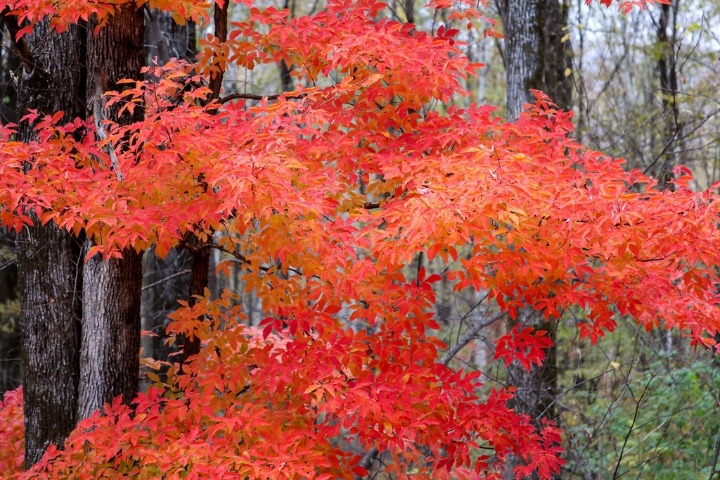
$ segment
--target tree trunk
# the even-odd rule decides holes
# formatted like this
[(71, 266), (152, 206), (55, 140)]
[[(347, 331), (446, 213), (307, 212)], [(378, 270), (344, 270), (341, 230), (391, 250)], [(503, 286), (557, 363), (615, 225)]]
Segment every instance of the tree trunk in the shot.
[[(286, 61), (283, 60), (277, 64), (279, 71), (281, 83), (281, 91), (285, 92), (289, 92), (295, 89), (294, 81), (291, 74), (294, 65), (288, 65)], [(288, 10), (288, 20), (294, 18), (295, 2), (290, 0), (285, 0), (284, 8)]]
[[(191, 290), (190, 283), (193, 256), (186, 250), (177, 248), (171, 250), (165, 258), (156, 257), (152, 248), (144, 254), (143, 264), (142, 323), (142, 329), (153, 332), (156, 336), (143, 336), (142, 341), (142, 348), (144, 356), (167, 362), (171, 353), (178, 348), (165, 344), (166, 335), (165, 330), (168, 314), (178, 308), (178, 300), (187, 300)], [(197, 53), (195, 23), (189, 21), (182, 25), (176, 24), (170, 12), (145, 8), (145, 46), (146, 64), (164, 65), (173, 57), (193, 61)], [(161, 379), (164, 372), (160, 371)]]
[(61, 445), (75, 425), (75, 411), (77, 403), (79, 336), (79, 293), (74, 286), (77, 275), (78, 258), (73, 254), (73, 237), (51, 224), (27, 227), (18, 235), (17, 244), (21, 298), (21, 326), (23, 385), (25, 425), (25, 462), (28, 467), (39, 461), (49, 444)]
[(572, 101), (572, 89), (571, 76), (567, 74), (572, 65), (570, 41), (562, 41), (567, 32), (568, 0), (497, 0), (498, 6), (503, 24), (505, 40), (505, 54), (504, 58), (507, 75), (507, 121), (515, 121), (519, 117), (525, 103), (535, 103), (530, 90), (535, 89), (543, 91), (561, 108), (570, 109)]
[[(546, 93), (560, 108), (571, 109), (572, 86), (568, 69), (571, 68), (571, 51), (569, 41), (563, 41), (567, 28), (568, 0), (497, 0), (503, 24), (505, 37), (505, 65), (507, 73), (507, 113), (508, 121), (518, 120), (525, 103), (534, 103), (535, 99), (529, 90), (536, 89)], [(516, 361), (507, 368), (509, 383), (517, 387), (513, 408), (518, 412), (526, 414), (539, 426), (543, 418), (553, 419), (555, 415), (554, 402), (558, 393), (558, 379), (556, 346), (547, 350), (544, 364), (527, 371)], [(555, 332), (552, 324), (540, 320), (539, 315), (528, 308), (518, 314), (520, 321), (537, 329), (548, 331), (550, 337), (555, 342)], [(506, 466), (505, 479), (514, 478), (513, 468), (521, 463), (519, 458), (510, 458)]]
[(679, 116), (678, 96), (679, 92), (678, 83), (678, 73), (676, 49), (677, 41), (677, 10), (679, 6), (680, 0), (676, 0), (672, 5), (661, 5), (659, 20), (657, 24), (657, 43), (659, 54), (657, 66), (662, 109), (665, 122), (663, 134), (663, 152), (660, 157), (662, 159), (655, 171), (655, 175), (660, 181), (662, 187), (672, 189), (673, 169), (678, 163), (678, 155), (674, 153), (680, 143), (682, 126)]
[[(75, 426), (77, 402), (80, 298), (79, 291), (80, 266), (76, 241), (69, 233), (48, 222), (44, 227), (37, 224), (25, 227), (17, 237), (17, 257), (21, 298), (21, 333), (26, 447), (25, 462), (28, 467), (36, 463), (50, 444), (62, 445), (66, 437)], [(48, 22), (44, 21), (35, 26), (33, 34), (25, 38), (32, 51), (32, 59), (22, 74), (18, 92), (18, 101), (21, 113), (36, 108), (41, 114), (51, 114), (60, 110), (65, 111), (65, 120), (85, 116), (84, 100), (84, 28), (72, 26), (61, 35), (50, 30)], [(24, 141), (31, 141), (36, 135), (31, 125), (22, 124), (18, 135)]]
[(95, 411), (118, 395), (122, 395), (124, 403), (129, 404), (137, 393), (139, 380), (140, 318), (140, 287), (142, 279), (142, 254), (125, 250), (122, 259), (103, 260), (101, 256), (91, 258), (84, 267), (83, 312), (78, 416), (85, 419)]
[(166, 12), (156, 9), (146, 8), (144, 14), (146, 22), (145, 33), (145, 43), (146, 65), (152, 65), (154, 61), (159, 65), (165, 65), (172, 57), (192, 61), (197, 53), (195, 32), (196, 26), (195, 22), (189, 21), (182, 25), (175, 22), (170, 12)]
[[(193, 254), (193, 261), (189, 297), (189, 305), (194, 305), (196, 296), (202, 296), (209, 285), (210, 250), (203, 245), (195, 235), (190, 235), (188, 241), (189, 245), (197, 250)], [(220, 42), (226, 42), (228, 38), (228, 13), (229, 3), (225, 2), (223, 6), (215, 4), (213, 18), (215, 30), (215, 35)], [(208, 101), (219, 98), (222, 87), (225, 69), (219, 64), (218, 69), (210, 75), (209, 86), (211, 93)], [(183, 353), (181, 361), (185, 363), (190, 357), (200, 352), (201, 344), (199, 338), (184, 338), (183, 343)]]
[[(80, 418), (86, 418), (105, 403), (122, 394), (124, 403), (129, 403), (137, 393), (139, 382), (140, 317), (142, 274), (142, 254), (126, 248), (122, 253), (122, 259), (103, 260), (99, 255), (90, 259), (84, 269), (83, 313), (78, 414)], [(105, 109), (102, 92), (109, 90), (122, 91), (123, 84), (116, 84), (121, 79), (140, 79), (144, 60), (144, 14), (133, 5), (127, 5), (119, 8), (110, 21), (97, 35), (88, 37), (87, 58), (87, 100), (88, 112), (94, 115), (96, 123), (103, 118), (126, 124), (142, 119), (143, 111), (137, 108), (134, 113), (125, 112), (122, 116), (118, 116), (118, 108)], [(92, 32), (96, 25), (93, 19), (87, 29)]]

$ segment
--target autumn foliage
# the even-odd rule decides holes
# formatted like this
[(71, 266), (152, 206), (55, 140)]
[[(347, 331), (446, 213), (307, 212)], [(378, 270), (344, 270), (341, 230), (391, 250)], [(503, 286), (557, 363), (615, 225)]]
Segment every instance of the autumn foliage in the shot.
[[(444, 346), (435, 336), (433, 283), (442, 278), (405, 268), (420, 251), (447, 264), (446, 276), (458, 289), (481, 289), (512, 318), (527, 305), (554, 320), (570, 307), (585, 313), (579, 332), (594, 341), (614, 328), (617, 316), (631, 316), (647, 327), (677, 328), (705, 347), (720, 327), (715, 264), (720, 264), (719, 201), (713, 192), (692, 193), (687, 169), (676, 170), (674, 189), (659, 189), (656, 181), (570, 139), (570, 114), (556, 109), (542, 93), (517, 123), (502, 123), (489, 107), (449, 108), (444, 114), (427, 107), (433, 101), (449, 102), (463, 93), (457, 79), (474, 72), (450, 30), (434, 36), (409, 25), (378, 18), (384, 4), (368, 0), (332, 0), (319, 14), (291, 19), (281, 10), (250, 8), (246, 20), (233, 24), (228, 42), (205, 38), (197, 63), (148, 67), (153, 80), (126, 83), (123, 91), (106, 93), (107, 105), (145, 109), (144, 121), (124, 126), (107, 124), (108, 138), (96, 143), (92, 121), (58, 125), (59, 115), (43, 117), (31, 113), (22, 121), (34, 123), (38, 136), (33, 143), (16, 142), (14, 125), (0, 129), (0, 221), (19, 230), (33, 210), (41, 220), (96, 239), (97, 251), (112, 257), (125, 248), (167, 250), (183, 244), (189, 231), (243, 265), (243, 283), (260, 297), (267, 316), (258, 329), (247, 327), (230, 291), (219, 299), (203, 298), (172, 313), (171, 334), (196, 336), (204, 342), (200, 354), (180, 372), (170, 364), (169, 379), (140, 394), (130, 408), (117, 401), (78, 425), (62, 451), (52, 447), (32, 472), (21, 473), (20, 393), (6, 395), (1, 415), (0, 439), (14, 448), (0, 450), (0, 475), (57, 478), (347, 478), (366, 473), (360, 462), (362, 452), (374, 447), (387, 454), (388, 470), (424, 478), (499, 478), (505, 457), (512, 454), (525, 459), (517, 478), (536, 470), (545, 479), (561, 468), (560, 431), (548, 423), (538, 426), (509, 408), (512, 390), (495, 390), (486, 398), (478, 398), (479, 376), (437, 363)], [(209, 102), (203, 79), (229, 61), (244, 67), (283, 61), (298, 66), (293, 72), (302, 89), (257, 100), (237, 95)], [(59, 29), (92, 13), (110, 14), (109, 3), (65, 1), (2, 1), (28, 22), (50, 14)], [(528, 366), (541, 363), (550, 339), (520, 325), (498, 342), (498, 357)], [(210, 6), (201, 1), (137, 2), (175, 11), (178, 18), (202, 20)], [(113, 148), (119, 161), (114, 167), (107, 148)]]

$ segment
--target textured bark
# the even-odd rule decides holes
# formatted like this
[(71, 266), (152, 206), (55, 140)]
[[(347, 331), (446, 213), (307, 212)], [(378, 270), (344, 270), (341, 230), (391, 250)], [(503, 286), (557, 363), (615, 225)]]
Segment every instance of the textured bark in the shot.
[(542, 90), (561, 108), (567, 109), (571, 108), (571, 77), (565, 74), (567, 68), (572, 68), (570, 42), (561, 42), (567, 31), (568, 0), (550, 0), (496, 0), (502, 18), (505, 40), (505, 53), (504, 58), (507, 75), (507, 116), (509, 121), (517, 120), (525, 103), (535, 103), (530, 89)]
[[(73, 237), (50, 222), (44, 226), (34, 225), (25, 227), (16, 239), (21, 299), (21, 330), (26, 449), (25, 462), (28, 467), (37, 462), (49, 444), (62, 445), (69, 432), (74, 428), (77, 400), (80, 298), (78, 291), (79, 267), (77, 245)], [(46, 115), (61, 110), (66, 112), (65, 120), (84, 116), (84, 28), (72, 27), (62, 35), (49, 30), (47, 22), (40, 22), (25, 40), (32, 48), (32, 69), (23, 71), (18, 91), (18, 101), (21, 113), (33, 108)], [(35, 136), (31, 126), (24, 124), (19, 127), (22, 141), (31, 141)]]
[[(571, 109), (572, 91), (571, 77), (565, 73), (571, 66), (571, 54), (570, 43), (561, 41), (567, 32), (567, 13), (569, 5), (567, 0), (497, 0), (503, 24), (505, 39), (505, 63), (507, 74), (507, 115), (510, 122), (518, 119), (525, 103), (534, 103), (534, 98), (530, 90), (535, 89), (546, 93), (560, 108)], [(558, 393), (558, 379), (556, 347), (547, 350), (544, 365), (526, 370), (517, 362), (513, 362), (507, 369), (509, 383), (518, 389), (513, 402), (515, 410), (528, 415), (536, 425), (540, 425), (543, 418), (555, 419), (554, 402)], [(555, 340), (553, 325), (540, 319), (538, 314), (529, 308), (519, 312), (519, 321), (540, 330), (547, 330), (551, 339)], [(521, 459), (512, 457), (507, 461), (505, 479), (514, 478), (513, 468), (521, 463)]]
[(680, 0), (676, 0), (672, 5), (661, 5), (659, 19), (657, 23), (657, 43), (659, 54), (657, 64), (657, 70), (659, 78), (661, 101), (665, 123), (663, 135), (664, 151), (661, 156), (662, 160), (655, 171), (655, 175), (660, 181), (662, 187), (672, 189), (673, 169), (679, 162), (678, 154), (670, 153), (676, 149), (682, 137), (681, 133), (682, 127), (679, 116), (678, 99), (679, 90), (678, 85), (678, 71), (676, 50), (677, 40), (677, 10), (679, 6)]
[[(222, 43), (226, 42), (228, 38), (228, 14), (229, 2), (224, 2), (223, 6), (215, 5), (213, 18), (216, 38)], [(209, 81), (209, 87), (212, 93), (210, 98), (218, 99), (222, 86), (224, 75), (224, 65), (215, 62), (216, 69), (211, 73), (211, 77)]]
[[(135, 109), (133, 113), (125, 112), (122, 117), (118, 118), (117, 112), (121, 106), (116, 106), (108, 110), (104, 108), (104, 101), (100, 93), (109, 90), (121, 91), (128, 87), (124, 84), (116, 84), (120, 79), (142, 79), (141, 70), (144, 65), (144, 22), (143, 13), (132, 5), (122, 6), (112, 17), (108, 25), (100, 29), (97, 35), (89, 35), (87, 44), (87, 102), (88, 114), (95, 114), (99, 105), (105, 119), (111, 119), (122, 124), (126, 124), (141, 120), (144, 114), (141, 108)], [(88, 27), (90, 32), (95, 28), (95, 22), (91, 21)]]
[[(555, 418), (556, 412), (554, 405), (558, 392), (557, 381), (558, 373), (557, 368), (556, 347), (546, 350), (546, 357), (542, 366), (533, 368), (528, 371), (516, 362), (508, 366), (508, 379), (510, 384), (517, 387), (514, 403), (515, 410), (530, 415), (535, 425), (540, 425), (542, 418)], [(522, 324), (531, 325), (536, 329), (549, 331), (551, 338), (555, 339), (554, 325), (539, 318), (538, 312), (534, 312), (529, 309), (525, 309), (520, 312)]]
[(146, 63), (151, 66), (154, 62), (160, 65), (164, 65), (172, 58), (193, 60), (197, 52), (196, 43), (195, 22), (189, 21), (182, 25), (177, 24), (173, 19), (171, 13), (156, 9), (146, 8), (145, 13), (145, 43)]
[[(190, 306), (194, 305), (196, 301), (195, 296), (198, 295), (202, 296), (205, 290), (208, 286), (210, 251), (208, 248), (200, 248), (193, 256), (193, 264), (190, 288), (190, 297), (188, 302)], [(191, 338), (187, 338), (184, 342), (182, 360), (184, 364), (190, 356), (198, 354), (201, 346), (200, 340), (196, 337)]]
[(84, 268), (83, 311), (78, 410), (79, 418), (88, 418), (94, 411), (121, 394), (125, 403), (129, 404), (137, 392), (139, 381), (140, 319), (140, 286), (142, 279), (142, 255), (133, 251), (124, 251), (122, 259), (103, 260), (99, 255), (88, 261)]
[(79, 332), (78, 314), (79, 296), (74, 287), (78, 262), (73, 253), (73, 238), (52, 224), (25, 228), (17, 238), (18, 262), (20, 270), (22, 359), (26, 449), (25, 458), (27, 466), (35, 464), (50, 444), (61, 445), (75, 425), (75, 411), (77, 403)]
[[(122, 252), (122, 259), (105, 260), (98, 256), (89, 260), (84, 269), (82, 333), (78, 412), (79, 418), (85, 418), (120, 394), (128, 404), (137, 393), (139, 381), (140, 316), (142, 273), (142, 255), (129, 249)], [(130, 5), (120, 8), (108, 25), (101, 29), (97, 36), (89, 36), (87, 44), (88, 91), (87, 100), (88, 112), (97, 116), (123, 123), (128, 123), (142, 119), (143, 112), (138, 108), (133, 114), (127, 112), (118, 118), (117, 108), (105, 109), (102, 92), (109, 90), (122, 90), (123, 85), (116, 83), (122, 79), (140, 79), (144, 60), (144, 21), (142, 11)], [(91, 21), (88, 30), (92, 31), (96, 25)]]

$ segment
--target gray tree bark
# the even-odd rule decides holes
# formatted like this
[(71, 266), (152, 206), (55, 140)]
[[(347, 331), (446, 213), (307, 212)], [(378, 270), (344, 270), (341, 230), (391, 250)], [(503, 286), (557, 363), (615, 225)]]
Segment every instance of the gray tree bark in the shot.
[(566, 69), (572, 67), (570, 41), (562, 41), (567, 32), (568, 0), (496, 0), (503, 24), (505, 49), (504, 60), (507, 73), (507, 121), (515, 121), (519, 116), (525, 103), (534, 103), (534, 98), (529, 90), (534, 89), (544, 91), (560, 108), (569, 109), (572, 104), (572, 89), (571, 76), (566, 75)]
[(145, 19), (145, 42), (146, 64), (151, 65), (155, 62), (159, 65), (164, 65), (172, 58), (192, 60), (197, 53), (195, 32), (196, 26), (194, 22), (189, 21), (182, 25), (177, 24), (170, 13), (155, 9), (147, 8), (144, 13)]
[(678, 154), (672, 153), (681, 142), (683, 125), (681, 120), (678, 102), (679, 86), (678, 82), (677, 47), (677, 11), (681, 0), (675, 0), (672, 5), (660, 5), (660, 14), (657, 23), (657, 45), (659, 53), (657, 64), (662, 109), (665, 120), (665, 126), (663, 134), (664, 149), (658, 166), (655, 170), (655, 175), (660, 181), (662, 187), (672, 189), (673, 169), (679, 162)]
[[(90, 259), (84, 267), (83, 308), (78, 413), (79, 418), (85, 418), (118, 395), (122, 395), (124, 402), (129, 404), (138, 391), (139, 379), (140, 319), (142, 273), (142, 254), (130, 249), (122, 251), (122, 259), (103, 260), (99, 255)], [(143, 113), (140, 109), (119, 116), (117, 108), (105, 109), (102, 92), (109, 90), (121, 91), (124, 85), (116, 83), (122, 79), (140, 79), (144, 60), (144, 13), (131, 4), (119, 8), (108, 24), (100, 30), (97, 36), (88, 36), (87, 49), (87, 105), (89, 113), (109, 119), (125, 124), (141, 120)], [(94, 30), (94, 21), (89, 21), (88, 31)]]
[[(571, 77), (565, 71), (571, 67), (571, 51), (569, 41), (563, 41), (567, 28), (568, 0), (497, 0), (505, 34), (505, 53), (504, 58), (507, 75), (507, 121), (517, 121), (525, 103), (535, 103), (530, 89), (544, 91), (560, 108), (571, 109), (572, 95)], [(543, 418), (555, 419), (554, 402), (558, 393), (557, 350), (553, 347), (547, 350), (544, 365), (526, 370), (515, 361), (507, 369), (509, 383), (517, 387), (513, 408), (518, 412), (526, 414), (539, 426)], [(528, 308), (518, 313), (519, 321), (540, 330), (547, 330), (550, 337), (555, 341), (554, 327), (551, 323), (540, 320), (540, 316)], [(505, 479), (515, 478), (512, 469), (522, 461), (512, 457), (506, 466)]]
[[(17, 237), (17, 258), (21, 299), (21, 330), (26, 449), (25, 462), (28, 467), (39, 461), (49, 444), (61, 445), (75, 425), (77, 401), (80, 303), (79, 282), (81, 266), (77, 244), (72, 235), (50, 223), (43, 226), (36, 224), (25, 227)], [(44, 115), (61, 110), (65, 112), (64, 120), (84, 116), (84, 28), (72, 26), (62, 34), (53, 33), (47, 21), (38, 24), (19, 50), (32, 53), (32, 58), (24, 58), (24, 66), (18, 90), (18, 101), (21, 113), (34, 108)], [(22, 141), (30, 141), (36, 137), (31, 125), (21, 124), (19, 134)], [(6, 24), (14, 20), (5, 17)]]
[(78, 410), (78, 418), (87, 418), (95, 411), (118, 395), (122, 395), (124, 403), (129, 404), (137, 393), (139, 381), (140, 319), (140, 287), (142, 279), (142, 259), (139, 253), (124, 251), (122, 259), (104, 260), (100, 257), (93, 257), (84, 267), (83, 311)]

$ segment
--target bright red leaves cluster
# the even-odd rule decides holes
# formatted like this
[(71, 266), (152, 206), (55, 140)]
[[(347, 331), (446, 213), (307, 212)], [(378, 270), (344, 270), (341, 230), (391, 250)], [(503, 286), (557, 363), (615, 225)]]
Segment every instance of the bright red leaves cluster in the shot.
[[(659, 190), (655, 181), (572, 141), (569, 113), (559, 112), (543, 97), (515, 124), (502, 124), (489, 107), (451, 108), (443, 115), (426, 107), (433, 100), (447, 101), (463, 93), (457, 80), (473, 70), (448, 31), (436, 38), (411, 26), (376, 18), (384, 4), (366, 0), (336, 0), (313, 16), (289, 19), (283, 11), (250, 9), (248, 18), (234, 24), (227, 44), (208, 39), (196, 66), (177, 63), (151, 69), (153, 81), (134, 83), (106, 98), (127, 108), (145, 107), (145, 120), (129, 126), (108, 125), (109, 137), (99, 146), (93, 139), (92, 122), (57, 126), (57, 117), (35, 118), (39, 140), (28, 145), (14, 141), (12, 126), (0, 130), (0, 220), (20, 229), (29, 209), (71, 231), (85, 230), (107, 256), (128, 246), (165, 252), (190, 231), (236, 254), (244, 266), (243, 283), (258, 294), (268, 315), (260, 330), (243, 327), (243, 312), (231, 306), (231, 294), (178, 309), (169, 330), (201, 337), (205, 347), (181, 376), (171, 367), (170, 380), (140, 395), (131, 409), (117, 402), (81, 424), (61, 452), (52, 448), (33, 472), (56, 478), (155, 477), (182, 478), (350, 478), (364, 472), (349, 444), (385, 452), (388, 468), (401, 473), (409, 464), (418, 478), (498, 478), (506, 455), (518, 455), (528, 463), (517, 471), (519, 477), (536, 469), (543, 479), (560, 470), (559, 432), (549, 424), (539, 429), (507, 407), (512, 394), (496, 390), (486, 399), (477, 398), (478, 379), (436, 363), (443, 345), (432, 336), (435, 275), (406, 275), (406, 266), (420, 251), (448, 262), (447, 276), (458, 288), (484, 289), (511, 316), (528, 305), (555, 319), (567, 308), (580, 308), (586, 316), (580, 332), (593, 340), (614, 328), (616, 315), (631, 315), (646, 326), (678, 327), (705, 345), (720, 326), (715, 265), (720, 264), (717, 195), (689, 191), (686, 172), (678, 171), (675, 190)], [(294, 73), (304, 89), (255, 103), (225, 99), (204, 106), (207, 88), (185, 88), (225, 61), (248, 67), (282, 61), (299, 66)], [(55, 14), (59, 28), (108, 5), (67, 0), (50, 2), (5, 2), (28, 20)], [(519, 326), (498, 344), (498, 356), (530, 365), (540, 363), (549, 340)], [(205, 2), (157, 2), (152, 6), (175, 9), (179, 17), (202, 18)], [(122, 181), (110, 166), (106, 147), (124, 144), (117, 152)], [(3, 423), (18, 416), (11, 396), (3, 411)], [(3, 434), (17, 440), (16, 427)]]

